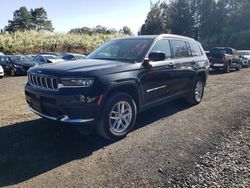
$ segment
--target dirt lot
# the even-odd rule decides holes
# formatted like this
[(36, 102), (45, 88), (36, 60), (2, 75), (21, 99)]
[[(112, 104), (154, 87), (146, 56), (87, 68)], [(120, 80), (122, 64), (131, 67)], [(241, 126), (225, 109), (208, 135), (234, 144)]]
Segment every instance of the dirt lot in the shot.
[(250, 100), (250, 68), (227, 74), (221, 74), (213, 73), (210, 77), (206, 88), (204, 101), (198, 106), (189, 106), (182, 101), (178, 101), (163, 105), (143, 113), (138, 117), (135, 130), (124, 139), (117, 142), (109, 142), (102, 139), (94, 133), (89, 136), (83, 136), (71, 127), (41, 119), (27, 109), (24, 97), (23, 88), (27, 77), (3, 78), (0, 83), (0, 186), (35, 187), (204, 187), (208, 186), (225, 187), (249, 186), (249, 158)]

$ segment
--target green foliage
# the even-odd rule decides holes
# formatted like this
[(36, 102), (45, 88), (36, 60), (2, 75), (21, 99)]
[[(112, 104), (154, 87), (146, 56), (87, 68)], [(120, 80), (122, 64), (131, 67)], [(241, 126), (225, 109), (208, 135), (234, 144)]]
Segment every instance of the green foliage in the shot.
[(36, 8), (35, 10), (31, 9), (30, 13), (32, 17), (32, 21), (33, 27), (34, 27), (36, 31), (40, 32), (41, 31), (50, 31), (52, 32), (54, 30), (52, 26), (52, 22), (47, 18), (47, 13), (44, 8)]
[(169, 9), (169, 15), (168, 19), (169, 25), (169, 29), (170, 29), (172, 33), (193, 37), (194, 33), (193, 34), (194, 28), (194, 20), (191, 9), (191, 5), (189, 1), (190, 0), (176, 0), (176, 1), (172, 3)]
[(169, 8), (164, 6), (167, 5), (163, 2), (162, 4), (159, 0), (157, 3), (153, 4), (151, 4), (151, 9), (148, 14), (144, 24), (142, 25), (141, 29), (138, 34), (141, 35), (146, 35), (159, 34), (163, 33), (167, 30), (166, 26), (167, 14), (166, 16), (167, 8)]
[(53, 31), (54, 29), (50, 20), (48, 20), (47, 15), (47, 14), (44, 8), (41, 8), (31, 9), (29, 12), (26, 7), (21, 7), (20, 9), (15, 11), (13, 14), (13, 20), (9, 20), (8, 23), (9, 23), (8, 26), (5, 27), (5, 31), (12, 32), (18, 31), (35, 30), (39, 32), (42, 31)]
[(93, 28), (86, 27), (71, 29), (69, 33), (78, 34), (86, 34), (90, 35), (99, 34), (117, 34), (132, 35), (132, 31), (131, 30), (128, 26), (124, 26), (119, 32), (115, 29), (112, 28), (110, 29), (106, 27), (104, 27), (100, 25), (97, 26)]
[(151, 9), (148, 14), (144, 24), (142, 25), (141, 30), (138, 34), (144, 35), (147, 34), (152, 34), (171, 33), (189, 36), (201, 41), (203, 45), (207, 50), (215, 46), (230, 46), (241, 49), (243, 48), (250, 49), (249, 35), (250, 25), (250, 0), (172, 0), (170, 1), (166, 0), (164, 1), (159, 1), (151, 5)]
[(52, 33), (54, 34), (48, 33), (41, 33), (33, 31), (28, 31), (22, 32), (18, 32), (8, 33), (4, 33), (0, 34), (0, 48), (4, 52), (8, 54), (32, 54), (37, 53), (43, 51), (49, 51), (72, 52), (79, 52), (83, 53), (86, 52), (90, 52), (99, 46), (106, 41), (115, 38), (122, 36), (118, 34), (94, 34), (96, 35), (79, 34), (67, 33), (69, 34)]
[(130, 35), (131, 36), (133, 34), (131, 30), (128, 26), (125, 26), (118, 32), (125, 35)]

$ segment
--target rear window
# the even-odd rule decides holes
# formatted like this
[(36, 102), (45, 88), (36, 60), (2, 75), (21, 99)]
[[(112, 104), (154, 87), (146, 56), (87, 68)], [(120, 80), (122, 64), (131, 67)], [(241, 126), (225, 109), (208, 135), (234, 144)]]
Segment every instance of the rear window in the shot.
[(218, 53), (229, 54), (233, 55), (233, 53), (232, 49), (224, 48), (213, 48), (215, 49), (211, 49), (210, 52), (211, 53)]
[(189, 42), (190, 48), (192, 55), (193, 56), (202, 56), (202, 52), (200, 48), (199, 44), (198, 44), (194, 42)]
[(176, 40), (172, 40), (171, 42), (172, 48), (173, 57), (175, 58), (179, 58), (188, 57), (190, 56), (189, 51), (188, 49), (185, 41)]

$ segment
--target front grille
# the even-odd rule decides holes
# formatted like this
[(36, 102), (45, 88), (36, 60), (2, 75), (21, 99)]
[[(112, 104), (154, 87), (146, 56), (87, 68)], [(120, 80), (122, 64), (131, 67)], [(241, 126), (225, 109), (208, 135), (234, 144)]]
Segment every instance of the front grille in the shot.
[(44, 89), (54, 90), (58, 90), (58, 86), (57, 79), (54, 77), (44, 75), (34, 74), (29, 74), (28, 77), (29, 84), (36, 87)]

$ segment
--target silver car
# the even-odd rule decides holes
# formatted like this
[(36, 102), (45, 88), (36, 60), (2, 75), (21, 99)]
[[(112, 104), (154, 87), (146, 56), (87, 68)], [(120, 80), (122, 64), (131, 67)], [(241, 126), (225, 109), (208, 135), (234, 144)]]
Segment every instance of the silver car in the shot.
[(250, 67), (250, 50), (238, 50), (239, 55), (240, 55), (243, 67), (247, 67), (246, 68)]

